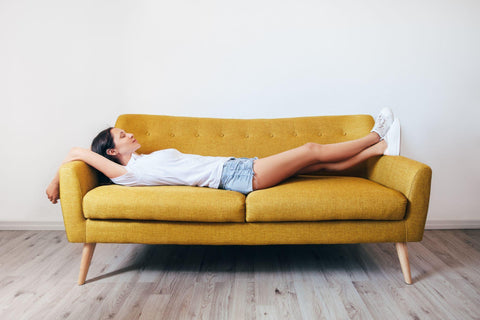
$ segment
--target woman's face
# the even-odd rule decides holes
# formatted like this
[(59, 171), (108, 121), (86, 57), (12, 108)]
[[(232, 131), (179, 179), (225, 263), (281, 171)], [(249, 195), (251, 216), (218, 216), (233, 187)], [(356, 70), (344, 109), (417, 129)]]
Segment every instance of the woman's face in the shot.
[[(131, 154), (140, 148), (140, 145), (131, 133), (127, 133), (123, 130), (119, 128), (114, 128), (110, 130), (114, 140), (116, 155), (127, 155)], [(111, 150), (113, 149), (108, 149)]]

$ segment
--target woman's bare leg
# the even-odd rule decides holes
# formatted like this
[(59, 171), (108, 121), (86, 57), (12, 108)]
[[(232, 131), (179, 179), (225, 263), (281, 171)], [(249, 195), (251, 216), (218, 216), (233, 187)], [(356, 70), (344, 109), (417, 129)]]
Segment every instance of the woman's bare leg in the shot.
[(383, 155), (387, 147), (385, 140), (383, 140), (378, 143), (364, 150), (350, 158), (346, 160), (340, 162), (315, 164), (311, 166), (302, 169), (296, 174), (306, 174), (321, 171), (319, 170), (336, 171), (340, 171), (348, 169), (353, 167), (374, 156)]
[(265, 158), (259, 159), (254, 162), (254, 169), (255, 175), (253, 181), (253, 189), (256, 190), (270, 187), (275, 185), (305, 168), (315, 164), (337, 162), (346, 160), (361, 152), (363, 150), (377, 143), (380, 139), (377, 133), (372, 132), (365, 137), (355, 140), (340, 143), (323, 145), (315, 143), (308, 143), (300, 147), (296, 148), (274, 155)]

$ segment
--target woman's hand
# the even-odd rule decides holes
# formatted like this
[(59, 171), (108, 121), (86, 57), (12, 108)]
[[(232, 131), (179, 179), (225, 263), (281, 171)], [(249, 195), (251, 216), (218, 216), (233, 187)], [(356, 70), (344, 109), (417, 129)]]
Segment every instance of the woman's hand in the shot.
[[(56, 204), (60, 197), (59, 190), (60, 186), (59, 185), (59, 173), (57, 172), (54, 178), (47, 187), (46, 192), (48, 199), (54, 204)], [(62, 163), (63, 164), (71, 161), (78, 160), (79, 154), (80, 153), (82, 149), (77, 147), (75, 147), (71, 149)]]
[(59, 182), (57, 178), (54, 178), (49, 185), (46, 190), (46, 193), (49, 200), (55, 205), (60, 197), (59, 190)]

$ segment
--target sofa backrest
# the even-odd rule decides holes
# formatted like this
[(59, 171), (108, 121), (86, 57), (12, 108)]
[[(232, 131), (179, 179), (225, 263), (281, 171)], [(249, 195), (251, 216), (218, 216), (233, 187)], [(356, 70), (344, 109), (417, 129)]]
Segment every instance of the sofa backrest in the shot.
[(160, 149), (175, 148), (184, 153), (217, 156), (252, 157), (263, 157), (297, 147), (309, 142), (314, 142), (325, 144), (347, 141), (362, 137), (369, 133), (373, 126), (374, 121), (370, 115), (325, 116), (268, 119), (224, 119), (135, 114), (126, 114), (118, 117), (116, 126), (134, 134), (141, 146), (137, 152), (147, 154)]

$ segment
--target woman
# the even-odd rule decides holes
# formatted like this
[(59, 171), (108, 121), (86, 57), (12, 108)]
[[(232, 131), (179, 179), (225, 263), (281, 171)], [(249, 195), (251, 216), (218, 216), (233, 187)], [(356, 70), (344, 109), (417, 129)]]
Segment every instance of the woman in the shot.
[[(374, 129), (366, 136), (357, 140), (323, 145), (311, 142), (296, 148), (263, 158), (242, 158), (214, 157), (184, 154), (174, 149), (160, 150), (147, 155), (140, 155), (135, 152), (141, 146), (132, 134), (118, 128), (109, 128), (99, 133), (93, 141), (91, 150), (80, 148), (72, 148), (63, 162), (81, 160), (94, 167), (115, 183), (128, 186), (149, 185), (191, 185), (237, 191), (246, 194), (252, 191), (271, 187), (294, 175), (315, 172), (320, 170), (337, 171), (348, 169), (374, 156), (385, 154), (398, 155), (399, 141), (399, 123), (390, 109), (384, 108), (376, 119)], [(46, 190), (49, 201), (55, 204), (59, 198), (59, 177), (58, 172)]]

